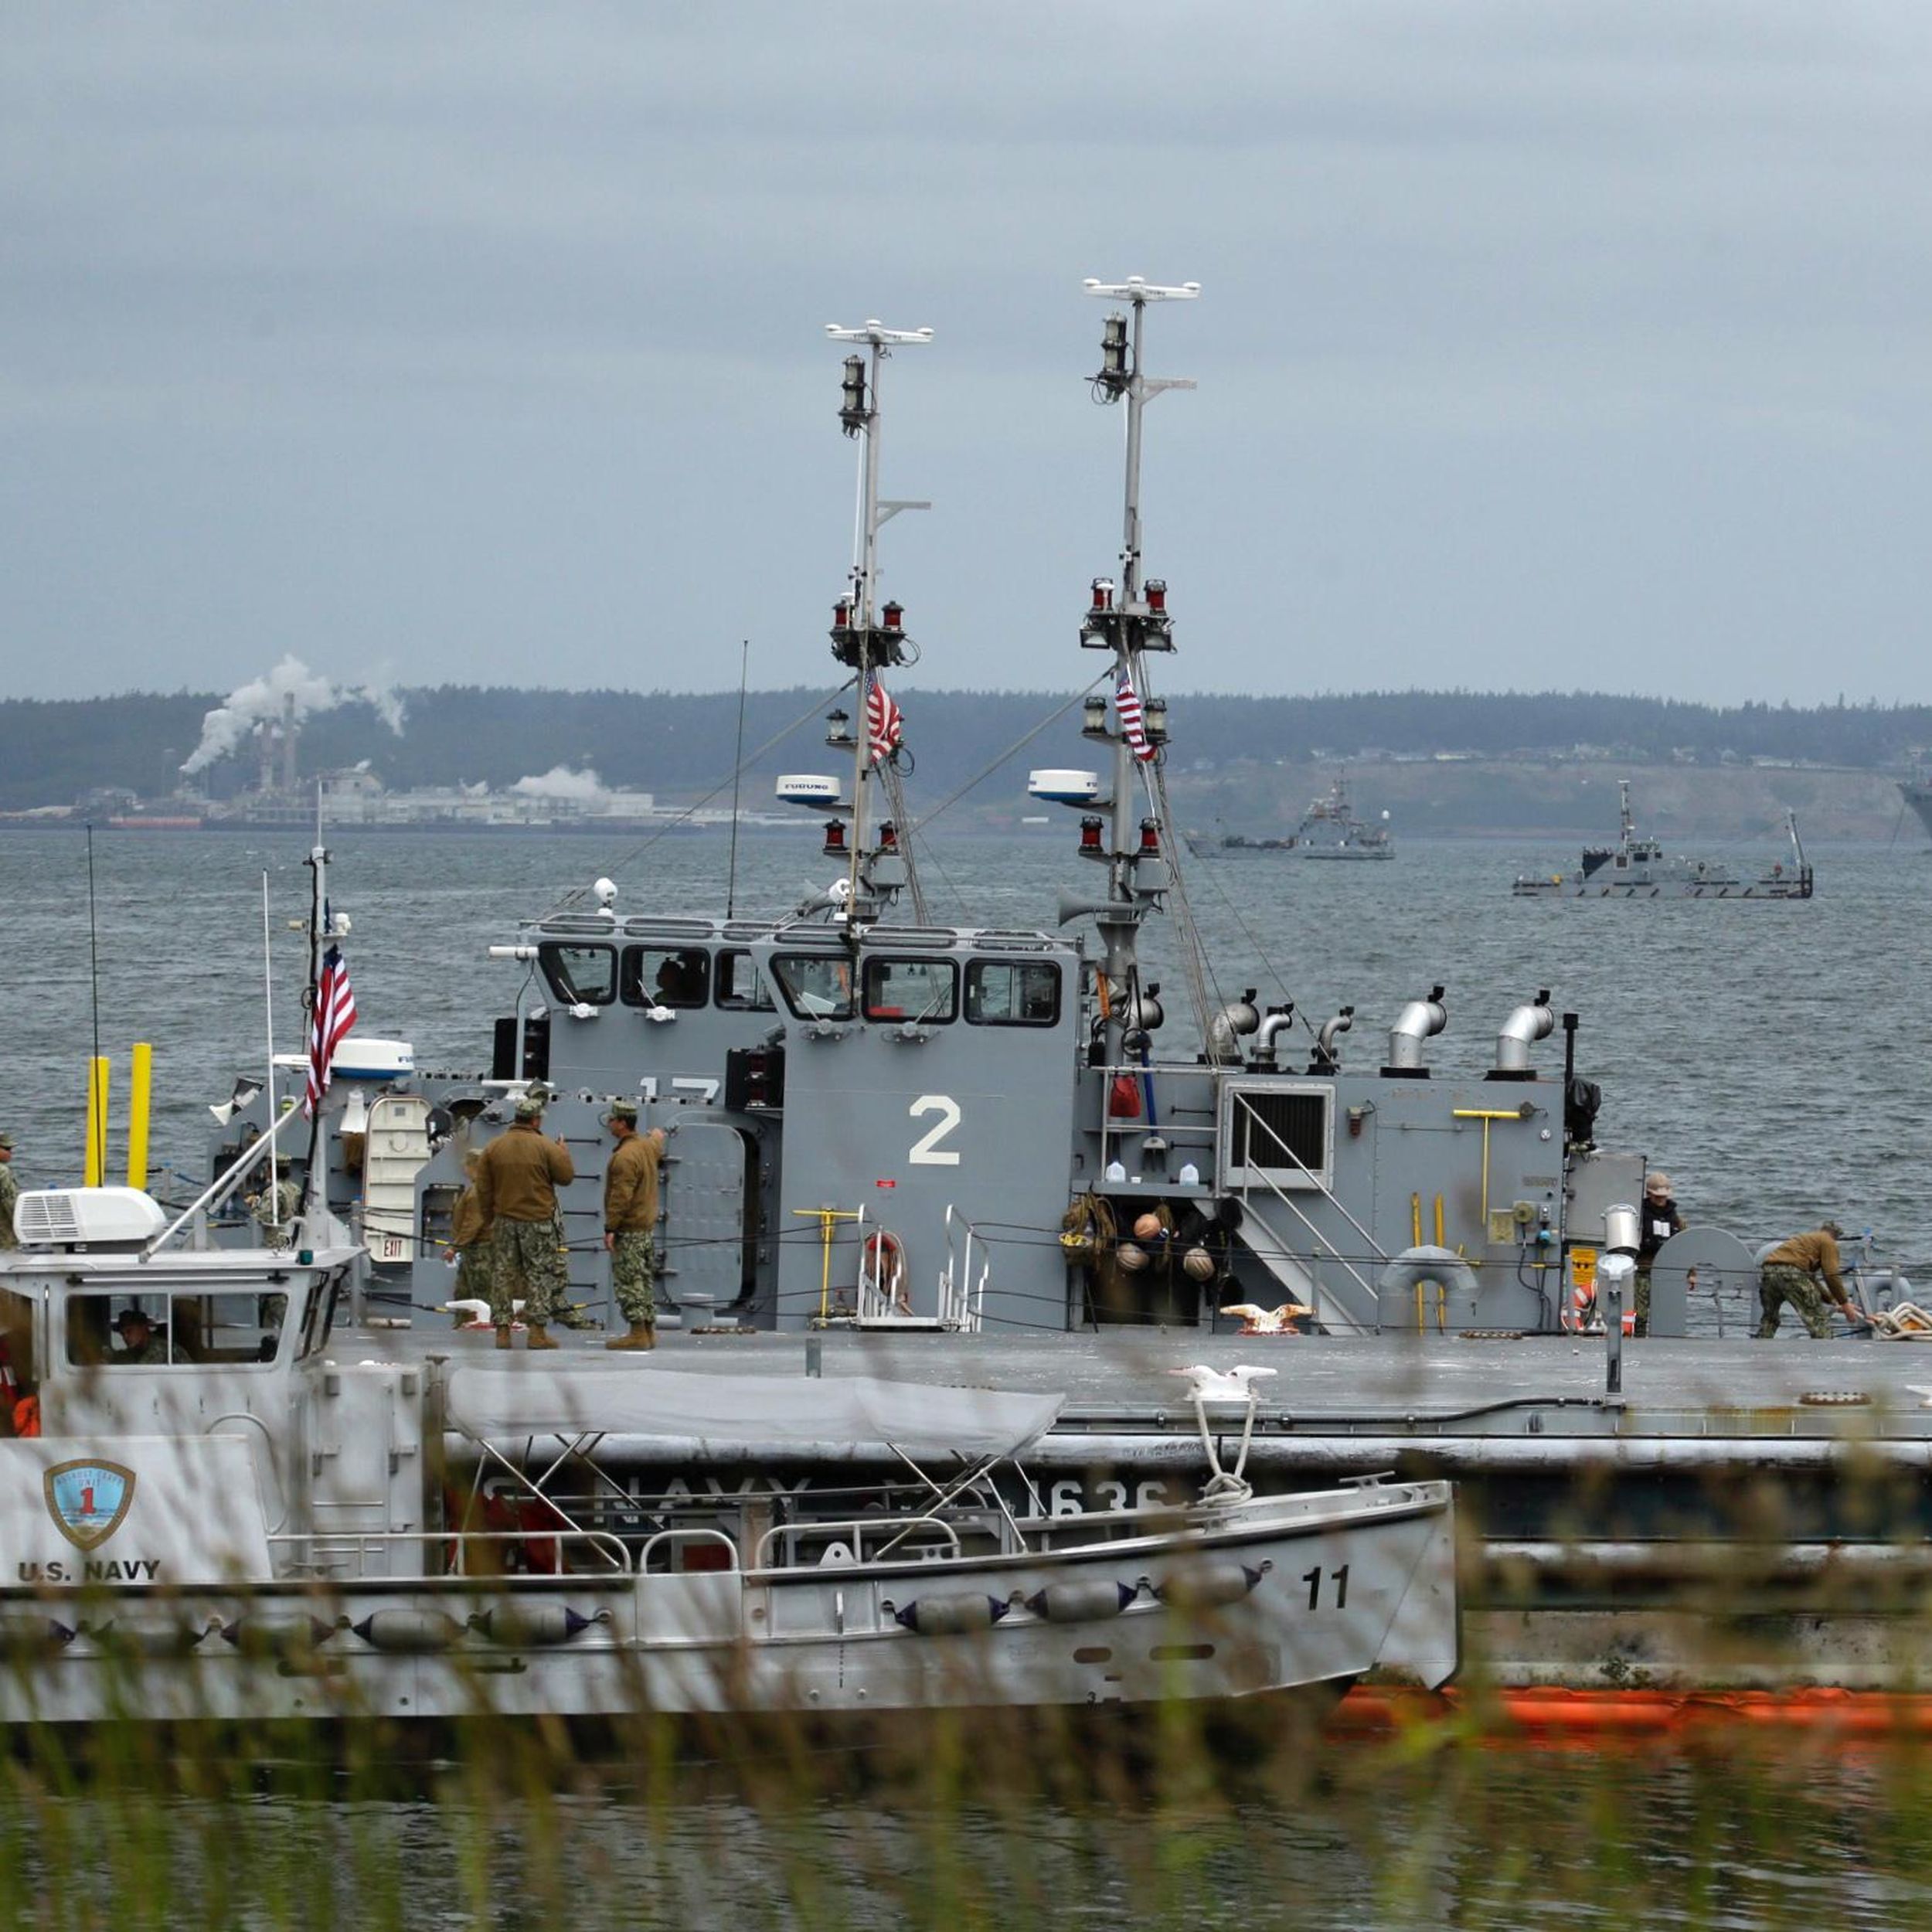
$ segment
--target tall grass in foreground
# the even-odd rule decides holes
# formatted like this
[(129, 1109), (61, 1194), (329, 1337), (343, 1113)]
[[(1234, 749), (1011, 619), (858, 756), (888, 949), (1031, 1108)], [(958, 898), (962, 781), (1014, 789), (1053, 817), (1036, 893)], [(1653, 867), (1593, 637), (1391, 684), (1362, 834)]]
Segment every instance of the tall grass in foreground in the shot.
[(410, 1755), (400, 1733), (168, 1737), (131, 1726), (95, 1733), (82, 1753), (19, 1738), (0, 1774), (0, 1866), (8, 1924), (132, 1932), (158, 1927), (282, 1928), (706, 1927), (980, 1928), (1513, 1927), (1582, 1923), (1716, 1929), (1921, 1926), (1932, 1919), (1932, 1753), (1904, 1743), (1852, 1747), (1714, 1732), (1693, 1747), (1580, 1750), (1479, 1744), (1439, 1728), (1375, 1745), (1319, 1743), (1302, 1732), (1275, 1752), (1151, 1715), (1109, 1736), (1019, 1721), (934, 1725), (869, 1754), (802, 1730), (703, 1738), (642, 1721), (602, 1736), (594, 1754), (560, 1731), (486, 1723), (441, 1739), (437, 1756)]

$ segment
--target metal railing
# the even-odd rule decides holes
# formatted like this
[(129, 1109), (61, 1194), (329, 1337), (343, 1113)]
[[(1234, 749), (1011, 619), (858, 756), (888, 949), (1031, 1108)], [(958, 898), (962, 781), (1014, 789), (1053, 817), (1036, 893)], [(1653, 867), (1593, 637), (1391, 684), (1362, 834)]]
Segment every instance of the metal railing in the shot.
[[(973, 1250), (977, 1230), (949, 1202), (943, 1220), (947, 1257), (938, 1280), (939, 1317), (943, 1325), (964, 1332), (978, 1333), (983, 1326), (983, 1306), (991, 1262), (981, 1259), (977, 1278), (973, 1275)], [(961, 1247), (955, 1250), (954, 1233), (955, 1223), (964, 1230)]]
[[(354, 1575), (362, 1577), (368, 1557), (376, 1550), (406, 1545), (439, 1546), (454, 1558), (453, 1567), (438, 1571), (424, 1568), (420, 1580), (430, 1582), (442, 1576), (471, 1574), (467, 1560), (473, 1549), (488, 1545), (549, 1543), (557, 1546), (559, 1557), (564, 1544), (582, 1545), (604, 1560), (605, 1567), (614, 1575), (629, 1575), (633, 1569), (629, 1551), (619, 1537), (606, 1531), (543, 1526), (529, 1529), (484, 1531), (427, 1528), (403, 1531), (359, 1531), (347, 1529), (276, 1532), (267, 1537), (270, 1548), (305, 1551), (313, 1567), (325, 1557), (335, 1562), (352, 1558), (358, 1566)], [(492, 1569), (487, 1573), (492, 1582), (516, 1580), (515, 1574)], [(558, 1570), (533, 1573), (539, 1576), (564, 1573)]]
[[(1237, 1091), (1231, 1099), (1247, 1115), (1250, 1152), (1256, 1129), (1284, 1155), (1308, 1178), (1314, 1191), (1328, 1202), (1362, 1240), (1365, 1251), (1385, 1264), (1389, 1258), (1372, 1236), (1340, 1201), (1338, 1196), (1250, 1104), (1245, 1095)], [(1369, 1298), (1372, 1310), (1379, 1304), (1376, 1289), (1348, 1257), (1342, 1253), (1284, 1189), (1264, 1174), (1261, 1179), (1267, 1189), (1305, 1227), (1315, 1245), (1349, 1274)], [(1250, 1202), (1253, 1182), (1244, 1179), (1236, 1190), (1244, 1204)], [(1321, 1281), (1311, 1274), (1318, 1293), (1321, 1293)], [(1251, 1160), (1243, 1171), (1255, 1172)]]
[[(638, 1553), (637, 1566), (639, 1574), (650, 1573), (652, 1555), (662, 1546), (672, 1551), (696, 1544), (723, 1546), (730, 1559), (724, 1570), (733, 1574), (739, 1572), (739, 1547), (734, 1539), (723, 1531), (706, 1527), (686, 1527), (657, 1532), (647, 1539)], [(723, 1573), (714, 1570), (695, 1573), (713, 1574)]]
[[(774, 1526), (761, 1536), (756, 1547), (752, 1567), (760, 1571), (777, 1567), (771, 1560), (774, 1547), (784, 1548), (797, 1567), (795, 1549), (790, 1547), (802, 1537), (823, 1538), (829, 1545), (849, 1540), (849, 1554), (852, 1562), (878, 1561), (917, 1529), (936, 1532), (943, 1555), (956, 1560), (962, 1553), (957, 1529), (947, 1519), (928, 1515), (910, 1517), (825, 1522), (811, 1522)], [(866, 1546), (868, 1537), (876, 1538), (887, 1532), (895, 1532), (882, 1548), (875, 1549), (868, 1558)]]

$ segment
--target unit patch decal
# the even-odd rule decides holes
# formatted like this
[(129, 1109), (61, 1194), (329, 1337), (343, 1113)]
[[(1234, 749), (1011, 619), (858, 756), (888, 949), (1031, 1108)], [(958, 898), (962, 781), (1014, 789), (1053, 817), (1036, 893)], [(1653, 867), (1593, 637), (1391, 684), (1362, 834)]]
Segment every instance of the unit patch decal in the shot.
[(129, 1512), (136, 1488), (136, 1472), (118, 1464), (99, 1459), (83, 1459), (57, 1464), (43, 1472), (43, 1489), (48, 1508), (63, 1536), (84, 1553), (100, 1546), (119, 1529)]

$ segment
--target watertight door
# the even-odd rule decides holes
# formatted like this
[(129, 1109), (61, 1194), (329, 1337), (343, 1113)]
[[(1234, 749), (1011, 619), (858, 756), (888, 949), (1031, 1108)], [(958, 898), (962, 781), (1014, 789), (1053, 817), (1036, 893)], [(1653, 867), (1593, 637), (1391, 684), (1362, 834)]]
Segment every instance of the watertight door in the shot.
[(736, 1129), (721, 1124), (679, 1122), (669, 1139), (663, 1175), (664, 1214), (661, 1224), (661, 1299), (676, 1308), (694, 1295), (710, 1298), (702, 1307), (723, 1308), (736, 1301), (749, 1281), (746, 1249), (746, 1141)]
[(364, 1233), (372, 1258), (378, 1263), (406, 1264), (414, 1259), (415, 1182), (417, 1173), (429, 1158), (428, 1100), (418, 1096), (383, 1096), (370, 1104), (364, 1163)]

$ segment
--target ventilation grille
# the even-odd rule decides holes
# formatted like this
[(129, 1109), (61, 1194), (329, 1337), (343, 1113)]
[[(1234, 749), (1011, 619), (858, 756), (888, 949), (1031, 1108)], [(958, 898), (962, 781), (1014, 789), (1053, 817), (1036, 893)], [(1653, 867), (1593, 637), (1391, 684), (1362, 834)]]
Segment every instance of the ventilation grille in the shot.
[(1320, 1085), (1293, 1087), (1230, 1084), (1223, 1089), (1222, 1158), (1224, 1185), (1266, 1182), (1285, 1189), (1325, 1186), (1330, 1178), (1332, 1089)]

